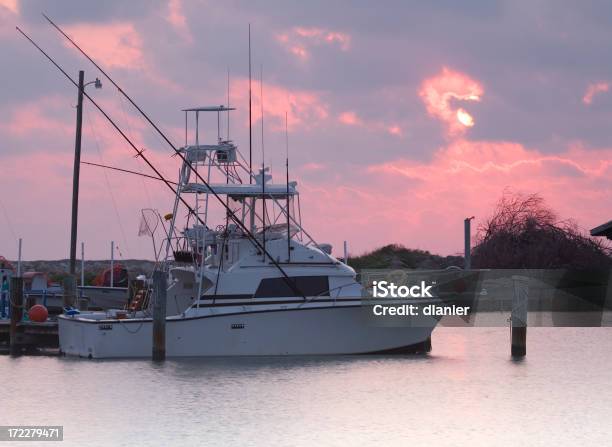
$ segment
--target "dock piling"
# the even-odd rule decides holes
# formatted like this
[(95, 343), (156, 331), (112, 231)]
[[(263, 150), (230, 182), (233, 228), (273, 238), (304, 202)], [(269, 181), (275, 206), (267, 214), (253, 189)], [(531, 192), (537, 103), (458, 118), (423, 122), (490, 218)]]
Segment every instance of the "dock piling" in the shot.
[(474, 216), (464, 219), (464, 270), (471, 270), (471, 222), (474, 218)]
[(153, 291), (154, 295), (153, 310), (153, 338), (152, 357), (153, 361), (165, 361), (166, 349), (165, 333), (166, 317), (166, 299), (167, 295), (166, 284), (166, 272), (160, 270), (153, 273)]
[(521, 358), (526, 355), (527, 327), (528, 300), (529, 288), (529, 278), (523, 276), (513, 275), (514, 292), (512, 305), (511, 324), (511, 354), (513, 358)]
[(111, 241), (111, 254), (110, 273), (110, 288), (114, 287), (114, 241)]
[(21, 350), (19, 342), (19, 330), (18, 323), (23, 319), (23, 278), (19, 277), (12, 277), (10, 287), (10, 305), (11, 313), (9, 334), (10, 340), (10, 355), (19, 355)]
[(19, 238), (18, 243), (18, 255), (17, 272), (17, 276), (20, 277), (22, 276), (22, 238)]

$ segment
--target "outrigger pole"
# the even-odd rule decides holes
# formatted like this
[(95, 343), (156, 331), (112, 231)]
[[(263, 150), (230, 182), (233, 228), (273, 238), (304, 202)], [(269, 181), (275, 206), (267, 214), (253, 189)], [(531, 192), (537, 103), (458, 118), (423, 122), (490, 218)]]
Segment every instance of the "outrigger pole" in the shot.
[[(264, 250), (266, 245), (266, 227), (265, 184), (266, 183), (265, 178), (265, 157), (264, 134), (264, 117), (263, 94), (263, 66), (261, 66), (260, 73), (260, 97), (261, 119), (261, 134), (262, 156), (262, 219), (263, 223), (262, 228), (262, 238)], [(265, 261), (265, 254), (264, 256), (264, 263)]]
[(248, 31), (248, 49), (249, 53), (248, 58), (249, 64), (248, 68), (249, 80), (249, 183), (252, 184), (252, 100), (251, 77), (251, 27), (249, 22)]
[[(241, 228), (245, 235), (269, 258), (271, 262), (281, 273), (285, 281), (292, 291), (302, 297), (306, 301), (306, 297), (278, 263), (261, 244), (244, 224), (238, 219), (233, 211), (208, 183), (192, 166), (190, 161), (182, 154), (159, 128), (138, 105), (134, 102), (130, 96), (125, 93), (113, 79), (58, 26), (47, 16), (43, 14), (47, 21), (54, 27), (86, 57), (118, 90), (139, 112), (145, 119), (167, 143), (196, 176), (230, 214), (231, 218), (237, 226)], [(84, 94), (96, 107), (134, 149), (166, 184), (170, 188), (174, 191), (174, 189), (168, 182), (144, 156), (111, 119), (85, 91)], [(76, 87), (77, 83), (36, 44), (33, 40), (17, 27), (17, 30), (21, 33), (53, 63)], [(180, 197), (182, 203), (186, 205), (190, 212), (195, 211)]]
[[(151, 179), (160, 181), (164, 181), (164, 179), (150, 175), (135, 171), (125, 169), (96, 163), (91, 162), (81, 161), (81, 164), (84, 164), (98, 167), (117, 171), (126, 173), (140, 176)], [(166, 180), (170, 183), (178, 186), (178, 183), (168, 180)]]
[(285, 115), (285, 120), (286, 142), (286, 180), (287, 214), (287, 250), (288, 258), (287, 262), (291, 261), (290, 253), (291, 255), (291, 246), (290, 241), (291, 237), (290, 226), (290, 207), (289, 184), (289, 166), (288, 157), (289, 151), (288, 128), (288, 115), (286, 110)]

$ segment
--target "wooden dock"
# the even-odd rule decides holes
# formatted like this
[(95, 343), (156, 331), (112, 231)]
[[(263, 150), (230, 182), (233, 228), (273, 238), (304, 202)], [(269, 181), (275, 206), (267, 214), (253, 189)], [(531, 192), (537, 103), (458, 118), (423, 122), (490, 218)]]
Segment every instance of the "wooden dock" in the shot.
[[(26, 321), (20, 321), (17, 325), (16, 343), (22, 353), (31, 353), (40, 349), (55, 349), (59, 348), (58, 330), (58, 325), (57, 321), (49, 321), (41, 323)], [(10, 343), (10, 320), (0, 320), (0, 352), (8, 352)]]

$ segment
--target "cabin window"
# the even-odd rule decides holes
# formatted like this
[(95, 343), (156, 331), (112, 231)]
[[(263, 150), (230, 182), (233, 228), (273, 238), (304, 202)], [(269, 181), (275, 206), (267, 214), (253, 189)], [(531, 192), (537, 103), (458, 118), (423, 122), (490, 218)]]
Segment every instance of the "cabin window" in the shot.
[[(290, 277), (289, 280), (293, 282), (297, 291), (308, 297), (317, 296), (329, 296), (329, 280), (327, 276), (300, 276), (296, 277)], [(288, 285), (286, 278), (266, 278), (261, 281), (255, 293), (255, 298), (266, 297), (290, 297), (301, 296)]]

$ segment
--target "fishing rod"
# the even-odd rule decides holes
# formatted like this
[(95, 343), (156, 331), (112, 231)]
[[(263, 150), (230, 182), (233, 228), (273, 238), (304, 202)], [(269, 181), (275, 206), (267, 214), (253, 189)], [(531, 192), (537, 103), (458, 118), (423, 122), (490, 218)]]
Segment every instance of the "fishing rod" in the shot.
[(263, 66), (261, 67), (260, 88), (260, 96), (261, 118), (261, 136), (262, 158), (262, 182), (261, 180), (262, 188), (262, 235), (263, 245), (265, 249), (266, 243), (266, 215), (265, 192), (266, 175), (265, 172), (265, 157), (264, 134), (264, 120), (263, 85)]
[[(100, 164), (95, 163), (91, 162), (81, 161), (82, 164), (84, 164), (112, 170), (140, 176), (160, 181), (164, 181), (161, 178), (146, 174), (138, 172), (111, 166)], [(178, 186), (179, 183), (168, 180), (166, 180), (170, 183)]]
[(249, 183), (252, 184), (252, 101), (251, 78), (251, 26), (249, 22), (248, 29), (248, 66), (249, 80), (248, 84), (249, 88)]
[[(133, 149), (137, 153), (137, 157), (141, 157), (146, 163), (155, 173), (158, 177), (157, 178), (165, 183), (168, 188), (176, 195), (177, 191), (171, 184), (155, 167), (147, 158), (144, 154), (144, 150), (139, 150), (126, 134), (121, 129), (115, 122), (89, 94), (85, 91), (83, 91), (84, 96), (88, 99)], [(38, 45), (23, 31), (17, 26), (16, 27), (17, 31), (19, 32), (34, 46), (76, 87), (79, 88), (78, 83)], [(192, 214), (194, 211), (188, 203), (184, 199), (180, 198), (182, 202)], [(200, 218), (200, 223), (204, 223)]]
[(286, 154), (286, 192), (287, 204), (286, 202), (287, 210), (287, 256), (288, 262), (291, 262), (291, 246), (290, 239), (291, 241), (290, 220), (290, 207), (289, 184), (289, 147), (288, 124), (288, 114), (285, 110), (285, 132)]
[[(233, 211), (200, 174), (193, 167), (191, 163), (176, 147), (160, 129), (149, 117), (115, 81), (82, 49), (57, 25), (46, 15), (42, 13), (46, 20), (61, 34), (85, 57), (96, 67), (138, 111), (174, 151), (191, 170), (201, 182), (226, 210), (229, 214), (231, 219), (248, 237), (256, 247), (262, 251), (270, 260), (273, 265), (279, 270), (292, 291), (307, 300), (305, 296), (287, 274), (284, 270), (259, 241), (255, 237), (251, 232), (237, 217)], [(31, 39), (17, 27), (18, 30), (46, 56), (55, 65), (70, 79), (72, 83), (78, 86), (66, 72), (62, 69)], [(157, 170), (147, 160), (147, 164), (161, 177)], [(130, 145), (142, 156), (141, 152), (130, 141)], [(110, 116), (109, 118), (96, 103), (96, 107), (110, 120)], [(84, 93), (87, 98), (95, 104), (93, 100), (88, 94)], [(127, 139), (118, 127), (114, 125), (115, 128)], [(164, 182), (171, 187), (165, 179)], [(185, 203), (183, 199), (179, 197), (183, 203)]]

